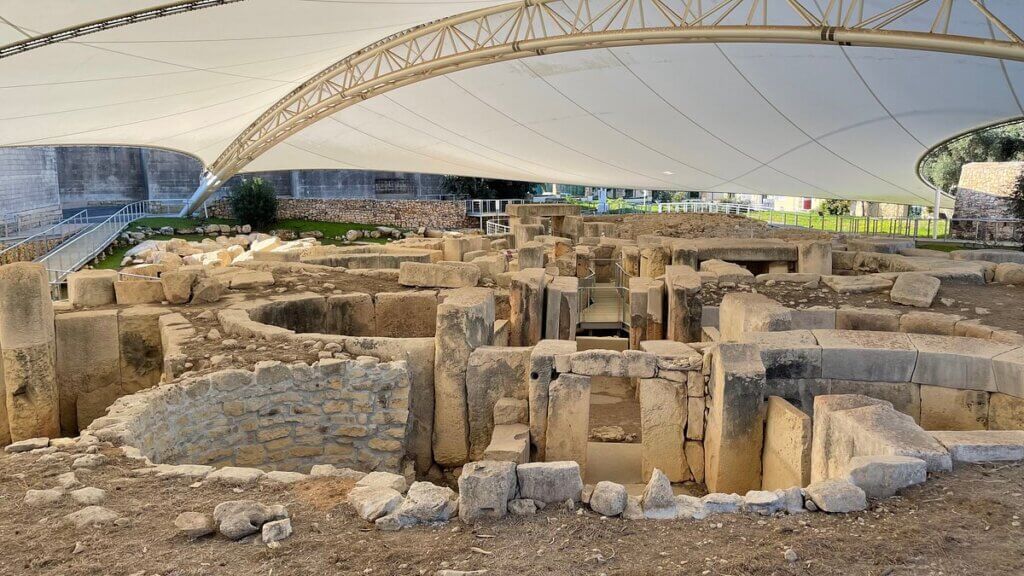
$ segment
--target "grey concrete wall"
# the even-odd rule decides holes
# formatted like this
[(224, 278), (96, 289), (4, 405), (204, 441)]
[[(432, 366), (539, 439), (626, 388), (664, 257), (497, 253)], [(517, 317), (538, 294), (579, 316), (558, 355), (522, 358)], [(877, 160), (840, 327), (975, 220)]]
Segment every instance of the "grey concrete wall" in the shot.
[(54, 148), (0, 148), (0, 216), (0, 220), (13, 217), (19, 213), (50, 209), (59, 204), (58, 183), (56, 165), (56, 154)]
[(159, 149), (141, 149), (141, 159), (144, 166), (149, 190), (149, 199), (175, 199), (189, 197), (198, 186), (203, 168), (202, 163), (198, 160), (189, 156)]
[(56, 148), (57, 162), (57, 173), (60, 184), (61, 203), (66, 207), (86, 206), (92, 203), (107, 202), (136, 201), (146, 199), (147, 193), (140, 152), (138, 148), (116, 147), (83, 147), (65, 148)]

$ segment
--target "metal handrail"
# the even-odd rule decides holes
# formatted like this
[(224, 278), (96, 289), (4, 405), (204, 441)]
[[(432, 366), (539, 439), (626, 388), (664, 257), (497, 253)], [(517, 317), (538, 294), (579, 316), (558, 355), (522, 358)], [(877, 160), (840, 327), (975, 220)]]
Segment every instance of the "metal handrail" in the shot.
[[(54, 237), (60, 237), (61, 241), (71, 235), (78, 232), (79, 228), (74, 229), (72, 233), (68, 235), (67, 230), (57, 231), (58, 229), (73, 225), (76, 226), (85, 226), (88, 222), (88, 210), (82, 210), (73, 215), (42, 231), (27, 237), (12, 245), (0, 250), (0, 264), (5, 261), (4, 255), (12, 252), (21, 246)], [(44, 255), (48, 250), (48, 247), (43, 250)]]

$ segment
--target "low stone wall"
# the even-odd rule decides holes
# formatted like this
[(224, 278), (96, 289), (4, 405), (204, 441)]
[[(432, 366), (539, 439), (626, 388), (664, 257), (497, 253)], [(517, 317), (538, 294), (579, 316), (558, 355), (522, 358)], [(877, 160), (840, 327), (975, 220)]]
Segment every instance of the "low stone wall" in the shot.
[[(460, 201), (339, 199), (295, 199), (279, 198), (277, 218), (380, 225), (401, 228), (431, 228), (454, 229), (470, 227), (474, 224), (467, 218), (465, 204)], [(222, 200), (209, 205), (210, 216), (226, 218), (232, 217), (230, 208), (226, 201)]]
[(331, 464), (368, 470), (400, 471), (405, 456), (410, 386), (409, 372), (406, 361), (382, 363), (368, 356), (350, 360), (327, 359), (312, 365), (260, 362), (255, 371), (227, 370), (199, 378), (183, 380), (119, 399), (111, 407), (107, 416), (95, 420), (88, 430), (101, 439), (137, 448), (155, 463), (254, 467), (290, 471), (308, 471), (314, 464)]
[(954, 237), (966, 239), (993, 240), (1014, 240), (1020, 233), (1019, 228), (1010, 224), (969, 222), (968, 219), (998, 220), (1014, 219), (1008, 198), (1024, 181), (1024, 162), (981, 162), (964, 164), (957, 189), (953, 220), (951, 230)]

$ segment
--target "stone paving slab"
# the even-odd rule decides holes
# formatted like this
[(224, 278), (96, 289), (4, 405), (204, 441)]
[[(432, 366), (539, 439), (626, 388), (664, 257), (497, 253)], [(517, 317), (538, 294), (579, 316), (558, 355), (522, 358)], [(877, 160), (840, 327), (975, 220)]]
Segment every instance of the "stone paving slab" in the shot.
[(822, 378), (888, 382), (897, 382), (910, 381), (917, 361), (918, 352), (906, 334), (885, 332), (840, 330), (814, 330), (812, 332), (822, 349)]
[(1024, 430), (978, 430), (976, 431), (936, 431), (931, 433), (950, 453), (954, 461), (976, 463), (980, 462), (1024, 460)]

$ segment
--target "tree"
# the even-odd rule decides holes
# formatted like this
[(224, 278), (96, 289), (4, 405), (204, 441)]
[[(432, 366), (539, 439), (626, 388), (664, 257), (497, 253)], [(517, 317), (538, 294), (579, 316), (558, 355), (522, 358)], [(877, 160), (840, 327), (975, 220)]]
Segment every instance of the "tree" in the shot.
[(957, 185), (963, 164), (971, 162), (999, 162), (1024, 160), (1024, 121), (1012, 124), (983, 129), (945, 143), (929, 152), (922, 165), (922, 172), (926, 179), (943, 191), (949, 191)]
[(233, 190), (229, 193), (228, 200), (235, 218), (242, 224), (248, 224), (258, 230), (265, 230), (277, 220), (278, 201), (273, 186), (261, 178), (257, 178), (245, 179)]
[(846, 215), (851, 213), (851, 203), (849, 200), (831, 199), (827, 199), (822, 204), (818, 211), (820, 215)]
[(445, 194), (474, 199), (517, 199), (526, 198), (533, 191), (535, 184), (526, 182), (447, 175), (442, 182), (441, 187)]

